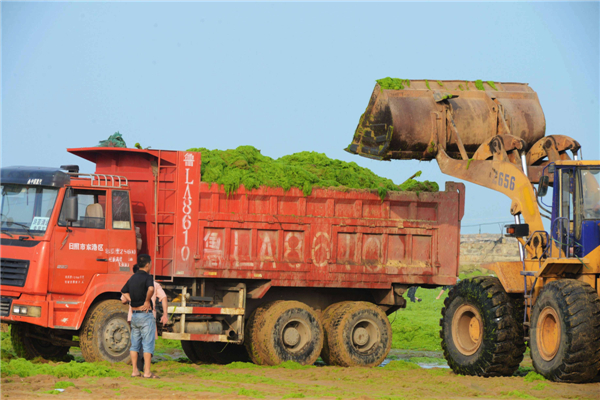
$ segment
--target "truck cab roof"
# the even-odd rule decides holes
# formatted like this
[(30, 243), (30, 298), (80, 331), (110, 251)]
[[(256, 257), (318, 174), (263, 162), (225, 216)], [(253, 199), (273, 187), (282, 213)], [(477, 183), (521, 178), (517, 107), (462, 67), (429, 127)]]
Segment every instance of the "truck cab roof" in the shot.
[(4, 184), (12, 184), (33, 185), (57, 187), (62, 187), (69, 184), (71, 180), (71, 178), (69, 174), (57, 168), (23, 166), (22, 166), (9, 166), (1, 169), (0, 176), (0, 181)]

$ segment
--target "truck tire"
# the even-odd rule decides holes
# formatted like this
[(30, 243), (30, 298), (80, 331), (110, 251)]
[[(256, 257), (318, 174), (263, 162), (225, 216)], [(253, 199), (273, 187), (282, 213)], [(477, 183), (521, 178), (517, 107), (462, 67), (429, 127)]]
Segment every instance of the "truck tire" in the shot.
[(440, 334), (444, 355), (451, 369), (457, 374), (489, 377), (494, 376), (510, 376), (517, 370), (525, 351), (523, 330), (517, 319), (519, 312), (517, 306), (508, 295), (496, 277), (477, 277), (476, 278), (463, 280), (453, 287), (444, 302), (440, 323), (441, 329)]
[(321, 319), (323, 327), (324, 333), (324, 337), (323, 348), (321, 352), (321, 357), (324, 362), (329, 365), (333, 365), (332, 364), (330, 356), (330, 352), (328, 342), (328, 337), (330, 330), (330, 324), (332, 316), (336, 314), (337, 310), (341, 307), (352, 302), (344, 301), (342, 302), (335, 303), (326, 308), (322, 314)]
[(69, 352), (69, 347), (55, 345), (50, 342), (37, 339), (28, 335), (44, 336), (48, 336), (47, 330), (43, 328), (27, 324), (13, 324), (11, 327), (11, 337), (12, 345), (17, 356), (29, 360), (39, 357), (50, 360), (58, 360), (62, 361)]
[(262, 365), (277, 365), (286, 361), (294, 361), (304, 365), (312, 365), (320, 355), (323, 344), (323, 329), (320, 321), (314, 310), (305, 304), (297, 301), (282, 301), (273, 303), (261, 311), (257, 310), (254, 319), (253, 326), (247, 339), (251, 344), (252, 353), (248, 352), (253, 362)]
[(356, 366), (371, 367), (379, 365), (385, 360), (391, 348), (392, 336), (391, 326), (385, 313), (377, 305), (367, 302), (347, 302), (335, 310), (328, 325), (329, 330), (327, 335), (330, 364), (347, 367)]
[(260, 330), (265, 321), (263, 317), (264, 313), (277, 304), (282, 301), (272, 301), (274, 302), (267, 303), (257, 307), (249, 317), (245, 327), (245, 339), (244, 344), (248, 354), (252, 362), (258, 365), (264, 365), (258, 348), (255, 346), (255, 342), (251, 338), (257, 338)]
[(540, 293), (532, 310), (530, 344), (531, 356), (535, 370), (549, 380), (555, 381), (577, 383), (587, 382), (593, 380), (597, 374), (600, 367), (600, 300), (595, 290), (586, 283), (571, 279), (562, 279), (546, 284)]
[(105, 300), (91, 307), (84, 321), (80, 334), (80, 346), (83, 357), (88, 362), (102, 361), (115, 362), (130, 362), (130, 328), (127, 322), (128, 307), (124, 305), (118, 300)]
[(182, 348), (185, 354), (192, 363), (197, 364), (210, 364), (216, 362), (207, 351), (201, 347), (202, 342), (182, 340), (181, 343)]

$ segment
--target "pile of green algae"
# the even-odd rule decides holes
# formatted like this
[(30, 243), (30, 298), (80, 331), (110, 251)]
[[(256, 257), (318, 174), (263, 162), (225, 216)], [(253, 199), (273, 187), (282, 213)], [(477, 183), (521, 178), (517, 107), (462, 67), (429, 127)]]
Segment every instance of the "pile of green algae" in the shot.
[(242, 184), (248, 191), (263, 186), (274, 188), (282, 188), (286, 191), (293, 187), (301, 189), (305, 196), (311, 195), (313, 187), (334, 188), (339, 190), (358, 189), (376, 190), (383, 201), (388, 191), (438, 192), (439, 188), (437, 183), (428, 181), (421, 182), (411, 178), (420, 176), (420, 171), (400, 185), (396, 185), (392, 180), (378, 176), (368, 169), (361, 167), (354, 162), (346, 162), (329, 158), (323, 153), (305, 151), (288, 155), (275, 159), (262, 155), (259, 150), (251, 146), (240, 146), (236, 149), (224, 150), (209, 150), (205, 148), (193, 148), (187, 151), (201, 152), (201, 180), (205, 182), (216, 183), (223, 186), (228, 195), (236, 191)]

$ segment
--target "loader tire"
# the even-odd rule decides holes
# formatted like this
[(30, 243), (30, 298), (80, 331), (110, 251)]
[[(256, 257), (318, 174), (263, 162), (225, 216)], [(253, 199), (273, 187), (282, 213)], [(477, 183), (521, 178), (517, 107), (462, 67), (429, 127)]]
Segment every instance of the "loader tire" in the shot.
[(293, 361), (303, 365), (312, 365), (320, 355), (323, 344), (323, 330), (322, 325), (315, 311), (305, 304), (297, 301), (282, 301), (273, 304), (262, 312), (257, 312), (254, 319), (253, 327), (248, 338), (254, 351), (249, 355), (255, 363), (263, 365), (277, 365), (287, 361)]
[(596, 291), (586, 283), (571, 279), (563, 279), (547, 283), (540, 293), (532, 310), (530, 342), (531, 356), (535, 370), (549, 380), (560, 382), (580, 383), (592, 381), (598, 373), (600, 366), (600, 300)]
[(181, 345), (184, 353), (191, 362), (195, 364), (211, 364), (215, 362), (215, 361), (208, 352), (204, 349), (202, 347), (203, 342), (193, 341), (181, 340)]
[(50, 342), (37, 339), (28, 335), (44, 336), (48, 336), (48, 330), (43, 328), (27, 324), (13, 324), (11, 327), (11, 340), (13, 348), (17, 357), (23, 358), (30, 360), (39, 357), (50, 360), (57, 361), (63, 361), (69, 351), (69, 347), (55, 345)]
[(90, 309), (83, 323), (80, 334), (80, 346), (83, 357), (88, 362), (102, 361), (115, 362), (130, 362), (131, 332), (127, 321), (128, 307), (117, 300), (106, 300), (93, 305)]
[(321, 352), (321, 357), (324, 362), (329, 365), (333, 365), (332, 364), (330, 356), (330, 352), (328, 342), (328, 337), (330, 330), (330, 323), (332, 318), (337, 312), (341, 307), (352, 302), (345, 301), (341, 302), (335, 303), (326, 308), (322, 314), (321, 320), (322, 322), (324, 333), (324, 337), (323, 348)]
[(441, 329), (440, 334), (444, 355), (451, 369), (458, 374), (488, 377), (495, 376), (511, 376), (518, 368), (525, 350), (522, 322), (518, 321), (519, 306), (508, 296), (497, 277), (477, 277), (460, 281), (450, 292), (444, 303), (440, 323)]
[(369, 367), (380, 365), (386, 358), (391, 348), (392, 336), (391, 326), (385, 313), (377, 305), (367, 302), (348, 302), (338, 307), (328, 325), (329, 329), (327, 336), (330, 364), (346, 367), (358, 366)]

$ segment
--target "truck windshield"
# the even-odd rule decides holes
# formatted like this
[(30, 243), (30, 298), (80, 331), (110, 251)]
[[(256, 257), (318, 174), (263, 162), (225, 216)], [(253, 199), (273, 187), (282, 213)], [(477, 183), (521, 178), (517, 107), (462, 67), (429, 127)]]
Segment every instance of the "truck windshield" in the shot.
[(583, 199), (583, 213), (585, 219), (600, 219), (600, 168), (581, 168), (581, 175)]
[(3, 233), (14, 234), (26, 233), (32, 236), (42, 236), (45, 232), (57, 198), (58, 189), (48, 187), (7, 184), (0, 185), (1, 193), (1, 229)]

